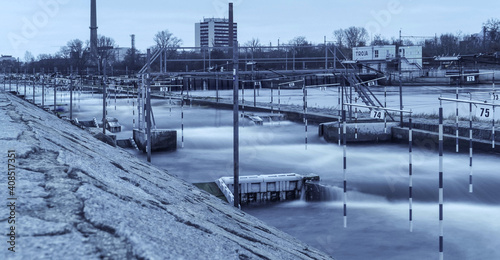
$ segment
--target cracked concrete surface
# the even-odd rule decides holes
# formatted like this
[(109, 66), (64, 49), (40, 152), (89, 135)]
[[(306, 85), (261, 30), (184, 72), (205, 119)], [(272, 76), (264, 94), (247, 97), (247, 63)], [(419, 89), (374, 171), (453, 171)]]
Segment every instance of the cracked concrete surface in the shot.
[[(18, 197), (17, 206), (17, 224), (16, 253), (7, 252), (7, 243), (1, 250), (0, 259), (330, 259), (331, 257), (264, 223), (245, 213), (143, 161), (139, 160), (120, 148), (111, 147), (99, 141), (86, 132), (10, 94), (0, 93), (0, 146), (5, 154), (8, 149), (15, 149), (17, 156), (16, 192)], [(7, 230), (8, 207), (0, 207), (0, 227), (4, 234)], [(3, 189), (8, 185), (3, 181)]]

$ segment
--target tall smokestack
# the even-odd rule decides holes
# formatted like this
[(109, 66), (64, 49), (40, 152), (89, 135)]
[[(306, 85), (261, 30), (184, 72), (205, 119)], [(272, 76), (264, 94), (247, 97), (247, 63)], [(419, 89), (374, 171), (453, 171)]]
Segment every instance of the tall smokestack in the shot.
[[(234, 35), (234, 28), (233, 9), (233, 3), (229, 3), (229, 33), (228, 44), (230, 48), (229, 49), (229, 54), (231, 54), (233, 53), (233, 51), (231, 47), (233, 47)], [(232, 55), (230, 55), (231, 58)]]
[(93, 62), (97, 57), (97, 15), (96, 4), (96, 0), (91, 0), (91, 11), (90, 32), (90, 50)]
[(131, 49), (132, 61), (132, 65), (135, 65), (135, 54), (136, 50), (135, 45), (135, 34), (132, 34), (130, 35), (131, 39)]

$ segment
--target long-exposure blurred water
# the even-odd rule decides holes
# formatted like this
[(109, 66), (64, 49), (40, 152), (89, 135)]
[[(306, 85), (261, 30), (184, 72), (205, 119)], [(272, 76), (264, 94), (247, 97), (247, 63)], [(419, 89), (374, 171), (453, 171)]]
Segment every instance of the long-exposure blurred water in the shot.
[[(322, 184), (330, 186), (336, 200), (321, 202), (296, 201), (255, 206), (244, 206), (243, 210), (319, 249), (326, 251), (337, 259), (436, 259), (438, 255), (438, 159), (437, 146), (416, 143), (413, 156), (414, 224), (413, 232), (409, 232), (408, 211), (408, 146), (399, 144), (379, 144), (347, 145), (348, 226), (344, 229), (342, 215), (342, 148), (317, 137), (317, 127), (310, 127), (307, 149), (304, 143), (304, 125), (286, 121), (267, 123), (262, 126), (254, 126), (243, 119), (240, 131), (240, 143), (241, 175), (285, 173), (293, 172), (301, 174), (314, 173), (320, 176)], [(474, 193), (468, 193), (469, 163), (468, 154), (444, 153), (444, 252), (446, 259), (500, 259), (500, 223), (497, 219), (500, 214), (500, 165), (497, 154), (474, 154)], [(161, 152), (152, 154), (152, 163), (191, 183), (213, 181), (219, 177), (232, 175), (232, 111), (200, 107), (184, 106), (184, 148), (180, 148), (181, 136), (181, 107), (171, 106), (168, 100), (154, 100), (153, 105), (157, 128), (177, 129), (178, 133), (178, 149), (174, 152)], [(437, 113), (439, 95), (454, 96), (455, 87), (405, 87), (405, 108), (418, 113)], [(80, 94), (74, 108), (74, 116), (82, 120), (102, 117), (102, 101), (100, 95)], [(123, 132), (118, 134), (118, 139), (131, 137), (132, 123), (132, 100), (118, 99), (116, 111), (114, 107), (114, 99), (110, 99), (109, 116), (118, 118), (123, 127)], [(335, 107), (337, 103), (336, 89), (324, 91), (316, 90), (309, 91), (309, 106), (322, 108)], [(300, 90), (282, 90), (281, 102), (300, 105), (302, 98)], [(397, 88), (389, 87), (388, 106), (397, 108), (399, 103)], [(270, 102), (270, 90), (261, 90), (257, 102)], [(461, 96), (468, 97), (467, 91), (487, 89), (491, 86), (477, 86), (461, 90)], [(454, 113), (455, 104), (445, 104), (445, 113)], [(212, 92), (192, 92), (191, 95), (216, 95)], [(145, 154), (131, 149), (129, 151), (145, 160)], [(376, 89), (379, 98), (383, 96), (383, 86)], [(67, 93), (60, 97), (68, 103)], [(253, 97), (248, 96), (247, 102), (253, 101)], [(50, 93), (47, 102), (51, 104)], [(230, 95), (227, 91), (220, 95)]]

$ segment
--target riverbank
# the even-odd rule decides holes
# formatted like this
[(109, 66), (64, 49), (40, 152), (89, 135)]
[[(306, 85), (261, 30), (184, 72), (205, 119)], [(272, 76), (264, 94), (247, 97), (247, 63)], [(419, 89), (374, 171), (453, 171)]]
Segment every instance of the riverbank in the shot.
[[(16, 183), (12, 197), (16, 198), (15, 212), (5, 206), (0, 209), (1, 229), (6, 233), (15, 227), (14, 245), (5, 244), (0, 259), (34, 259), (38, 258), (63, 259), (91, 259), (102, 258), (125, 259), (290, 259), (331, 259), (328, 255), (317, 250), (241, 211), (152, 165), (133, 156), (124, 150), (110, 146), (92, 137), (90, 133), (80, 129), (35, 106), (12, 95), (1, 92), (0, 97), (0, 118), (2, 122), (0, 145), (6, 154), (9, 150), (15, 153)], [(9, 223), (7, 218), (13, 211), (16, 219), (15, 223)], [(15, 252), (8, 251), (6, 247), (14, 247)], [(3, 203), (7, 205), (7, 192)], [(5, 189), (8, 180), (4, 177)]]

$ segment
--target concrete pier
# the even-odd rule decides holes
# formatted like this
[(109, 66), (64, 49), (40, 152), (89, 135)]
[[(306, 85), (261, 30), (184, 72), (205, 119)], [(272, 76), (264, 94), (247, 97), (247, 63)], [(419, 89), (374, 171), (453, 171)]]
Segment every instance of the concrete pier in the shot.
[[(348, 143), (364, 142), (386, 142), (392, 140), (392, 136), (391, 131), (392, 127), (398, 126), (399, 123), (393, 122), (388, 123), (384, 125), (384, 122), (368, 122), (366, 123), (348, 123), (346, 126), (346, 137)], [(338, 122), (320, 123), (318, 131), (319, 136), (323, 136), (326, 141), (334, 143), (339, 141), (339, 124)], [(342, 122), (340, 125), (342, 131)], [(357, 138), (355, 137), (357, 132)]]
[[(152, 138), (151, 143), (152, 143), (152, 147), (151, 151), (173, 151), (177, 149), (177, 131), (173, 130), (157, 129), (153, 129), (155, 130), (151, 130), (151, 134)], [(146, 152), (146, 146), (147, 140), (145, 131), (143, 130), (133, 129), (133, 139), (140, 151)]]

